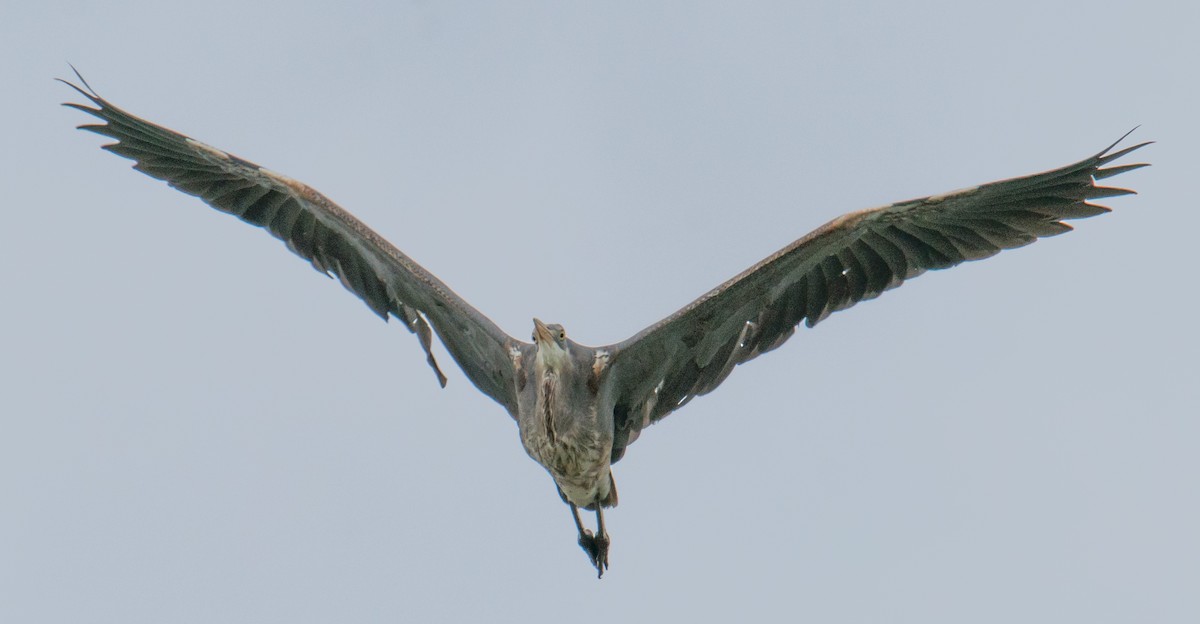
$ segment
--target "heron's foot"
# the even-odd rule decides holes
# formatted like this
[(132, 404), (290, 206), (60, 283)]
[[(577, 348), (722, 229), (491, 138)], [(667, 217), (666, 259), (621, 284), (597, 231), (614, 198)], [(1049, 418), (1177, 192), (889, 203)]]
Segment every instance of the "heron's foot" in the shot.
[(598, 571), (598, 578), (601, 578), (604, 572), (608, 567), (608, 550), (611, 542), (607, 533), (603, 533), (597, 536), (591, 530), (586, 529), (580, 534), (578, 542)]
[(605, 570), (609, 567), (608, 558), (608, 552), (611, 541), (608, 534), (602, 531), (599, 535), (595, 536), (594, 541), (596, 549), (596, 554), (593, 558), (593, 563), (596, 567), (598, 571), (598, 578), (601, 578)]

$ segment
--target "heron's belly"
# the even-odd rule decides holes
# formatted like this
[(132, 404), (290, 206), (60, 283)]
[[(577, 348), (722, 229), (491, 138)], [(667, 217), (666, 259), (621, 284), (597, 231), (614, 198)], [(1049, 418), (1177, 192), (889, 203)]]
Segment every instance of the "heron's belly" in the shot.
[(577, 437), (552, 439), (544, 436), (532, 435), (523, 440), (528, 454), (548, 470), (569, 501), (578, 506), (589, 506), (608, 496), (611, 482), (609, 476), (610, 450), (600, 436), (585, 434)]

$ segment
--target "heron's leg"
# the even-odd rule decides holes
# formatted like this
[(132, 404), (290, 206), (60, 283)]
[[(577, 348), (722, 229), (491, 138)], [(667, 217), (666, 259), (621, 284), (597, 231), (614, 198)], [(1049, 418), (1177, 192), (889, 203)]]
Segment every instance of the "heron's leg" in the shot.
[(593, 537), (591, 531), (585, 528), (582, 524), (577, 506), (568, 501), (573, 517), (576, 526), (579, 533), (581, 546), (583, 545), (585, 537), (589, 538)]
[(567, 504), (571, 506), (571, 517), (575, 517), (575, 527), (580, 533), (580, 546), (584, 552), (588, 553), (588, 557), (595, 559), (596, 541), (589, 529), (583, 528), (583, 523), (580, 519), (580, 509), (568, 500)]
[(571, 517), (575, 517), (575, 528), (580, 530), (580, 547), (588, 554), (588, 558), (600, 573), (598, 577), (604, 576), (604, 571), (608, 566), (608, 543), (607, 534), (602, 542), (594, 535), (590, 529), (583, 528), (583, 523), (580, 519), (580, 510), (574, 503), (568, 502), (571, 507)]
[(608, 551), (611, 541), (608, 534), (605, 529), (603, 511), (601, 504), (596, 503), (597, 531), (594, 540), (596, 553), (593, 557), (596, 566), (598, 570), (598, 578), (602, 576), (604, 570), (608, 568)]

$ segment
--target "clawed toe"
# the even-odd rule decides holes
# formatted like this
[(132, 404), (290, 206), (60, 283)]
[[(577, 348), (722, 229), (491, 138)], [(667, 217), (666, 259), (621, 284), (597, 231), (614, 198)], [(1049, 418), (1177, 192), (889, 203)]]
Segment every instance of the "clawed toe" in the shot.
[(585, 529), (579, 536), (578, 543), (588, 556), (593, 565), (598, 569), (598, 578), (602, 577), (603, 573), (608, 567), (608, 550), (611, 542), (607, 534), (595, 535), (589, 530)]
[(579, 534), (578, 543), (588, 554), (590, 558), (594, 558), (595, 556), (597, 546), (595, 538), (591, 530), (585, 529)]
[(595, 552), (593, 555), (593, 563), (596, 567), (598, 571), (598, 578), (601, 578), (605, 570), (609, 567), (608, 558), (608, 552), (611, 541), (607, 533), (603, 533), (593, 538), (593, 542), (595, 545)]

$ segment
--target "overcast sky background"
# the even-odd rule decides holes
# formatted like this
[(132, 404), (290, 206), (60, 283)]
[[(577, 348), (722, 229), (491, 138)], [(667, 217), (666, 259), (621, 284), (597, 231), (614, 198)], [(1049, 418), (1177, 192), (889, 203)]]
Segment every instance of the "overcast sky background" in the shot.
[[(267, 5), (217, 0), (204, 2), (16, 3), (0, 16), (5, 244), (0, 245), (0, 622), (160, 623), (478, 621), (763, 621), (963, 623), (1200, 621), (1200, 377), (1196, 282), (1199, 11), (1194, 3), (1005, 2), (989, 10), (957, 3), (491, 3), (418, 2)], [(440, 390), (415, 340), (258, 231), (130, 169), (129, 162), (98, 150), (102, 138), (71, 129), (90, 119), (57, 103), (80, 98), (52, 77), (68, 77), (70, 61), (115, 105), (313, 185), (374, 227), (516, 337), (528, 336), (533, 316), (564, 324), (577, 341), (601, 345), (625, 338), (840, 213), (1060, 166), (1093, 154), (1139, 123), (1130, 141), (1159, 141), (1136, 155), (1155, 166), (1115, 179), (1142, 194), (1108, 201), (1116, 212), (1077, 224), (1077, 232), (918, 280), (797, 334), (784, 348), (742, 367), (719, 389), (645, 432), (615, 469), (622, 505), (608, 514), (612, 570), (597, 582), (548, 475), (521, 450), (515, 425), (439, 352), (450, 386)]]

